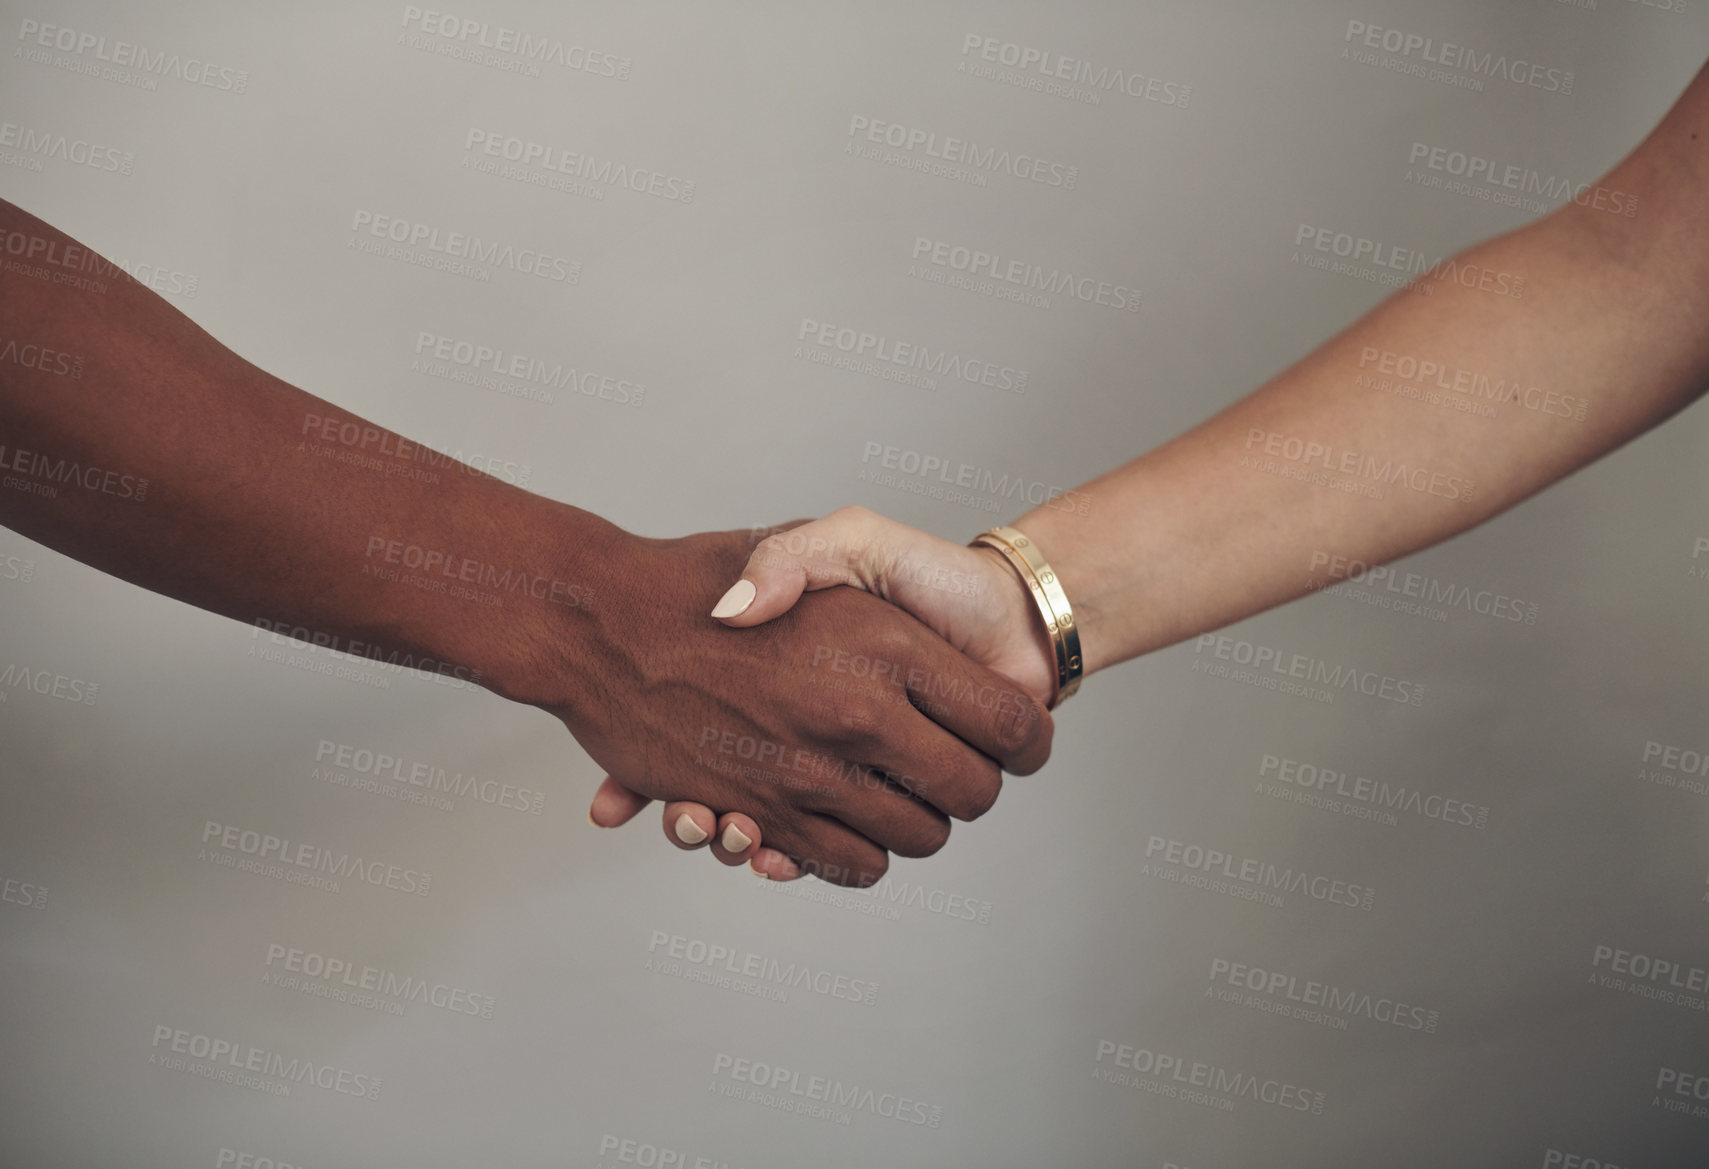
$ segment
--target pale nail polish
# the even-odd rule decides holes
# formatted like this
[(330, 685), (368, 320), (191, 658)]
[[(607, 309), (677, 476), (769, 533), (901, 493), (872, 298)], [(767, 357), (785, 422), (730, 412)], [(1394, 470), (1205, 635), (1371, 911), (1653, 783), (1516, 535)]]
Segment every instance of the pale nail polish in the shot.
[(696, 823), (688, 813), (682, 813), (674, 825), (678, 837), (682, 842), (693, 845), (698, 844), (707, 839), (708, 834)]
[(711, 617), (721, 619), (735, 617), (746, 611), (752, 603), (757, 593), (756, 587), (751, 581), (744, 579), (739, 581), (726, 592), (711, 612)]
[(725, 829), (722, 840), (723, 847), (729, 852), (738, 854), (746, 851), (752, 843), (751, 839), (741, 832), (735, 824), (730, 824)]
[(750, 871), (764, 879), (769, 879), (769, 875), (759, 866), (759, 858), (756, 856), (750, 860), (749, 865)]
[(590, 825), (595, 828), (600, 828), (601, 826), (594, 820), (591, 805), (587, 813), (587, 820)]

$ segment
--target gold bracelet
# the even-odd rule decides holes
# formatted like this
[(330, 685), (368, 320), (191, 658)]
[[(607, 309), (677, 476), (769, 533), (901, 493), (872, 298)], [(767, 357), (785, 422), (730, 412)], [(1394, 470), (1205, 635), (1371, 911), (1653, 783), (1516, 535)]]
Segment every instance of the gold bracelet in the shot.
[(1083, 674), (1083, 664), (1078, 631), (1069, 602), (1057, 576), (1029, 538), (1012, 527), (998, 526), (980, 534), (971, 543), (989, 546), (1000, 553), (1026, 584), (1051, 638), (1057, 669), (1057, 691), (1050, 706), (1053, 710), (1078, 690)]

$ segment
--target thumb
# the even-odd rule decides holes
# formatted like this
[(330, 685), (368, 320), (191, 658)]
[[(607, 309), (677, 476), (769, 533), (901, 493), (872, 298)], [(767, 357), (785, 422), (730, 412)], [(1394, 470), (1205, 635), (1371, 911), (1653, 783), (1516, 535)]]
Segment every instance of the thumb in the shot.
[(833, 515), (768, 537), (756, 545), (739, 579), (721, 598), (710, 614), (730, 627), (743, 628), (764, 623), (788, 611), (806, 590), (847, 582), (850, 578), (840, 556), (835, 556), (837, 521)]
[(651, 798), (630, 790), (613, 777), (608, 775), (597, 790), (589, 808), (588, 821), (596, 827), (614, 828), (625, 824), (650, 803)]
[(858, 507), (846, 507), (818, 520), (767, 537), (756, 546), (740, 578), (720, 600), (711, 615), (732, 628), (752, 627), (776, 618), (794, 606), (804, 592), (846, 584), (871, 592), (883, 592), (881, 566), (894, 560), (913, 530)]

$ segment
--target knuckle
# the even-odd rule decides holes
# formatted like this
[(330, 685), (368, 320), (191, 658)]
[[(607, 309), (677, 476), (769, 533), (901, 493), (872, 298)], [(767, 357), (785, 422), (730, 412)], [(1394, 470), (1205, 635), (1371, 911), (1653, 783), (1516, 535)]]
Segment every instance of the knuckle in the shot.
[(948, 842), (951, 835), (951, 825), (947, 819), (933, 817), (918, 830), (910, 854), (901, 854), (917, 858), (921, 858), (937, 854)]
[(788, 805), (784, 805), (765, 814), (763, 822), (755, 818), (763, 846), (790, 856), (798, 855), (811, 848), (807, 833), (804, 829), (803, 816), (799, 810)]
[(786, 533), (775, 533), (758, 542), (749, 562), (756, 567), (775, 569), (793, 567), (797, 560), (791, 549)]
[(985, 814), (996, 802), (1001, 792), (1003, 782), (1001, 772), (994, 767), (966, 779), (960, 783), (953, 799), (954, 807), (946, 810), (958, 819), (973, 821)]
[(825, 517), (825, 522), (834, 522), (845, 525), (865, 527), (878, 519), (878, 515), (862, 505), (855, 504), (840, 507)]
[(871, 650), (875, 657), (885, 664), (887, 673), (896, 676), (901, 674), (918, 649), (919, 626), (911, 628), (904, 622), (893, 618), (900, 616), (900, 609), (885, 614), (886, 620), (875, 623), (870, 632)]
[(880, 852), (877, 856), (849, 874), (850, 879), (846, 883), (855, 888), (866, 888), (875, 884), (887, 874), (890, 858), (888, 853)]
[(998, 743), (1002, 750), (1011, 755), (1019, 752), (1033, 743), (1041, 731), (1044, 721), (1044, 709), (1032, 696), (1018, 692), (1005, 692), (998, 704), (993, 727)]
[(799, 866), (803, 872), (831, 884), (856, 887), (867, 887), (881, 879), (888, 870), (888, 853), (879, 852), (873, 857), (856, 859), (849, 857), (806, 856), (800, 859)]
[(879, 712), (870, 704), (862, 702), (845, 704), (837, 708), (834, 716), (837, 735), (846, 742), (863, 746), (869, 746), (878, 742), (881, 738), (883, 722)]

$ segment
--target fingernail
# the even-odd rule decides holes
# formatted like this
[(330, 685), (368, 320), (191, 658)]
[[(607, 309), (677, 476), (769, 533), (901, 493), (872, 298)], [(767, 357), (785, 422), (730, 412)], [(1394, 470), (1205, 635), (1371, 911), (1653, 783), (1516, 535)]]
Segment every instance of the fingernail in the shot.
[(587, 812), (587, 820), (590, 825), (595, 828), (599, 828), (601, 827), (594, 819), (591, 805)]
[(722, 839), (723, 848), (732, 853), (743, 853), (752, 845), (751, 839), (744, 834), (732, 823), (726, 827)]
[(750, 859), (749, 867), (752, 872), (764, 879), (769, 879), (769, 875), (760, 866), (760, 862), (757, 854), (755, 857)]
[(696, 823), (688, 813), (682, 813), (674, 825), (678, 838), (684, 843), (693, 845), (698, 844), (707, 839), (708, 834)]
[(755, 598), (757, 591), (756, 586), (749, 580), (741, 579), (724, 594), (711, 613), (711, 617), (721, 619), (735, 617), (746, 611)]

